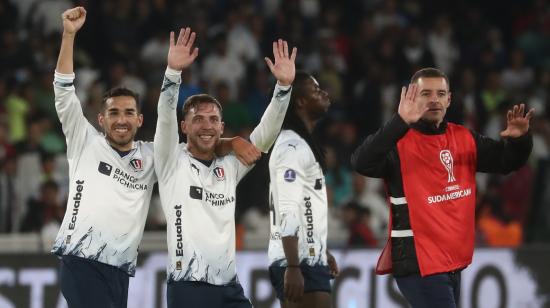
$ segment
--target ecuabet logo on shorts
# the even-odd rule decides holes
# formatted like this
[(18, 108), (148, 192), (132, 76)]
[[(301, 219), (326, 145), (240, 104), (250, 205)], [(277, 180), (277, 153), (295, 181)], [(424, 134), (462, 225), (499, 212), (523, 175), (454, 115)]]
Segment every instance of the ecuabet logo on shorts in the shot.
[(143, 169), (143, 163), (141, 159), (135, 158), (130, 161), (130, 164), (135, 171), (142, 171)]
[(215, 175), (217, 180), (219, 181), (223, 181), (225, 178), (225, 173), (223, 167), (217, 167), (213, 169), (213, 171)]
[(284, 174), (284, 180), (287, 182), (294, 182), (296, 178), (296, 172), (292, 169), (287, 169)]

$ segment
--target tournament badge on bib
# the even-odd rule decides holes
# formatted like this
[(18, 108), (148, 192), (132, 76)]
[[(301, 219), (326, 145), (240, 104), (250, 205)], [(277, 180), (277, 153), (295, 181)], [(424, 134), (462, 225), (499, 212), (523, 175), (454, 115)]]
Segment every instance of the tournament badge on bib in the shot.
[(132, 167), (134, 171), (138, 172), (143, 171), (143, 164), (142, 160), (138, 158), (133, 158), (135, 159), (130, 160), (130, 164)]
[(219, 181), (223, 181), (225, 178), (225, 173), (223, 167), (217, 167), (213, 169), (213, 172), (216, 177), (217, 180)]

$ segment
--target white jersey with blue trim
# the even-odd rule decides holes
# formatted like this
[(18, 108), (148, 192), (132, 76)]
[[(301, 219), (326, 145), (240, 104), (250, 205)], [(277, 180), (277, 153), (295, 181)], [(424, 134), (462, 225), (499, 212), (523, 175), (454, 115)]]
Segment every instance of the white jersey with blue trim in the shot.
[[(155, 136), (155, 166), (159, 179), (160, 196), (167, 222), (167, 238), (169, 258), (167, 269), (168, 281), (200, 281), (215, 285), (227, 285), (236, 281), (235, 250), (235, 216), (236, 185), (251, 168), (241, 164), (233, 154), (215, 158), (209, 166), (191, 156), (186, 144), (178, 144), (178, 124), (176, 118), (176, 109), (179, 85), (181, 81), (180, 72), (167, 69), (158, 105), (158, 118)], [(250, 136), (251, 142), (266, 153), (275, 140), (281, 128), (289, 102), (291, 91), (290, 86), (286, 87), (276, 86), (274, 95), (261, 120)]]
[(115, 266), (133, 276), (135, 272), (139, 244), (142, 238), (145, 223), (154, 183), (156, 179), (153, 162), (153, 143), (134, 141), (131, 151), (123, 157), (108, 143), (104, 135), (96, 130), (83, 115), (81, 105), (73, 87), (74, 74), (62, 74), (56, 73), (54, 82), (55, 106), (66, 138), (70, 183), (67, 210), (53, 247), (52, 252), (58, 255), (72, 255)]
[(307, 142), (294, 131), (284, 129), (280, 134), (273, 148), (269, 161), (270, 183), (270, 224), (271, 228), (268, 255), (271, 265), (287, 266), (281, 238), (288, 236), (298, 236), (298, 256), (301, 263), (306, 262), (309, 266), (327, 265), (327, 216), (328, 206), (324, 175), (320, 166)]

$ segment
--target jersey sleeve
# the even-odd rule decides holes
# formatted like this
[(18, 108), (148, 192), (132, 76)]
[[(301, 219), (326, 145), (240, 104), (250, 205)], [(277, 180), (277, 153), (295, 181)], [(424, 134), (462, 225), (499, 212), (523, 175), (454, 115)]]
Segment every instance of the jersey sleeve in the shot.
[(300, 224), (300, 206), (302, 199), (304, 186), (307, 181), (305, 172), (306, 168), (308, 154), (305, 150), (304, 146), (296, 145), (295, 143), (283, 142), (276, 147), (273, 151), (270, 166), (272, 176), (271, 181), (273, 186), (273, 190), (276, 195), (274, 206), (277, 208), (279, 226), (282, 237), (291, 236), (297, 236)]
[(164, 78), (158, 104), (158, 117), (154, 139), (154, 162), (157, 175), (160, 181), (168, 177), (170, 173), (174, 171), (177, 162), (178, 144), (179, 140), (176, 109), (179, 91), (179, 86), (181, 82), (181, 72), (167, 68)]
[(74, 81), (75, 77), (74, 73), (70, 74), (62, 74), (55, 71), (53, 85), (55, 97), (55, 108), (61, 123), (63, 132), (66, 138), (67, 148), (67, 159), (73, 159), (81, 153), (85, 143), (87, 134), (97, 132), (84, 117), (80, 101), (75, 93)]
[(266, 109), (262, 117), (260, 122), (251, 133), (250, 138), (251, 143), (258, 147), (262, 152), (267, 153), (269, 149), (273, 144), (277, 137), (281, 129), (290, 100), (292, 87), (290, 86), (281, 86), (277, 84), (275, 88), (273, 96), (270, 103)]

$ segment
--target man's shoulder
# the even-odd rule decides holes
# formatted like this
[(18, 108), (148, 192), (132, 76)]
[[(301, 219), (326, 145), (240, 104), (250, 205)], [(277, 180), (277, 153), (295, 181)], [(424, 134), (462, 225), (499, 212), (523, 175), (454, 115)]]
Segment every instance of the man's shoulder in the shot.
[(468, 128), (465, 126), (460, 124), (449, 122), (447, 124), (447, 131), (451, 131), (454, 133), (465, 133), (474, 137), (479, 134), (472, 129)]
[(133, 141), (136, 143), (137, 147), (139, 147), (142, 152), (143, 153), (147, 155), (148, 154), (152, 155), (154, 151), (154, 143), (149, 141), (135, 140), (137, 141)]
[(303, 163), (306, 163), (313, 159), (313, 153), (310, 148), (306, 141), (296, 133), (290, 130), (286, 130), (281, 132), (281, 134), (274, 147), (271, 156), (276, 162), (291, 161), (299, 161)]
[(276, 142), (274, 147), (274, 151), (279, 151), (286, 152), (290, 150), (299, 151), (309, 150), (309, 146), (305, 140), (299, 135), (295, 132), (291, 130), (282, 130)]

